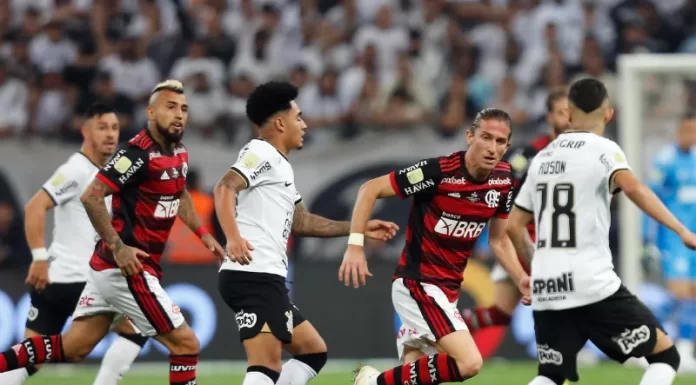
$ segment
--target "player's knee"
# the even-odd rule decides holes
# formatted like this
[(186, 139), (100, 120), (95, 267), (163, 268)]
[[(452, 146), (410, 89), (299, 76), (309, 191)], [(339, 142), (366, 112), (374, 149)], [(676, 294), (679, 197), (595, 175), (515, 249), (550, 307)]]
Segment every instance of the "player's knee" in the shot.
[(648, 356), (645, 357), (649, 364), (662, 363), (666, 364), (672, 367), (676, 372), (679, 368), (680, 362), (680, 356), (675, 346), (673, 345), (665, 351)]
[(66, 362), (75, 363), (79, 363), (85, 360), (86, 357), (90, 354), (92, 350), (92, 346), (86, 346), (83, 344), (63, 344), (63, 352)]
[(295, 359), (303, 363), (311, 368), (314, 372), (318, 374), (327, 362), (328, 356), (327, 352), (325, 351), (321, 353), (316, 353), (297, 355), (293, 357)]
[(483, 360), (480, 354), (477, 354), (469, 356), (465, 359), (456, 359), (458, 369), (461, 376), (465, 379), (470, 378), (476, 376), (480, 372), (483, 365)]

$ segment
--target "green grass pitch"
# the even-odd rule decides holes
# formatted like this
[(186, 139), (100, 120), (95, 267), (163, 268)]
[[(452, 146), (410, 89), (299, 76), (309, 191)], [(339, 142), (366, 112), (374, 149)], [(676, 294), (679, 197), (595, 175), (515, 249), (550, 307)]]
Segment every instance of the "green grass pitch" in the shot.
[[(475, 378), (465, 382), (468, 385), (526, 385), (536, 373), (534, 362), (510, 362), (490, 361), (485, 363), (482, 372)], [(607, 363), (587, 368), (579, 368), (580, 378), (579, 384), (588, 385), (623, 385), (638, 384), (643, 370), (634, 368), (627, 368), (611, 363)], [(84, 366), (77, 369), (57, 368), (41, 372), (25, 383), (28, 385), (91, 385), (96, 373), (96, 367), (90, 366)], [(167, 365), (162, 363), (161, 370), (135, 370), (129, 374), (121, 381), (120, 385), (168, 385)], [(225, 385), (242, 384), (243, 371), (230, 370), (229, 373), (213, 373), (206, 371), (199, 372), (198, 381), (199, 385)], [(352, 385), (353, 374), (349, 371), (341, 372), (332, 371), (327, 373), (323, 373), (310, 383), (313, 385)], [(696, 376), (679, 375), (674, 383), (676, 385), (691, 385), (696, 384)]]

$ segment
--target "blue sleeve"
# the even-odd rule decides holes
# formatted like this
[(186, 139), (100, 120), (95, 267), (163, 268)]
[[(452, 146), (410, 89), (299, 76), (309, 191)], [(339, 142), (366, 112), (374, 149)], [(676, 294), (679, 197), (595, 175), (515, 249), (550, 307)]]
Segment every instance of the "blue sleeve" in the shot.
[[(650, 171), (648, 185), (659, 198), (665, 203), (668, 196), (667, 191), (667, 186), (670, 174), (674, 166), (675, 159), (673, 149), (669, 148), (660, 152)], [(658, 230), (660, 225), (653, 219), (643, 212), (643, 238), (646, 243), (656, 243)]]

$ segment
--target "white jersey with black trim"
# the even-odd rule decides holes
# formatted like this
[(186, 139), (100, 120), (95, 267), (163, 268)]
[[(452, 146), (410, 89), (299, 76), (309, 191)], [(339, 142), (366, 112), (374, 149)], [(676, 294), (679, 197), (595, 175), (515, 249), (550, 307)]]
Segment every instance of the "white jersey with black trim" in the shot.
[[(99, 237), (92, 225), (83, 205), (80, 200), (81, 194), (88, 186), (100, 168), (82, 153), (78, 152), (74, 154), (54, 172), (48, 181), (43, 184), (42, 188), (55, 203), (53, 238), (48, 250), (49, 274), (49, 280), (53, 283), (65, 283), (86, 282), (90, 260)], [(111, 211), (111, 196), (105, 200), (110, 213)]]
[(249, 265), (241, 265), (226, 259), (220, 269), (274, 274), (287, 277), (287, 246), (292, 227), (295, 205), (301, 202), (301, 197), (295, 185), (293, 169), (287, 158), (269, 143), (261, 139), (252, 139), (240, 152), (237, 161), (230, 168), (243, 177), (247, 184), (247, 189), (240, 191), (237, 197), (236, 218), (241, 236), (252, 244), (255, 250), (251, 251), (253, 259)]
[(518, 208), (534, 214), (537, 233), (536, 248), (532, 263), (532, 298), (534, 310), (556, 310), (574, 308), (598, 302), (610, 296), (619, 289), (621, 282), (614, 269), (609, 243), (609, 233), (611, 221), (610, 206), (612, 195), (620, 191), (617, 187), (610, 185), (616, 172), (630, 169), (623, 151), (615, 142), (592, 133), (571, 131), (560, 135), (532, 159), (526, 179), (516, 198), (515, 204)]

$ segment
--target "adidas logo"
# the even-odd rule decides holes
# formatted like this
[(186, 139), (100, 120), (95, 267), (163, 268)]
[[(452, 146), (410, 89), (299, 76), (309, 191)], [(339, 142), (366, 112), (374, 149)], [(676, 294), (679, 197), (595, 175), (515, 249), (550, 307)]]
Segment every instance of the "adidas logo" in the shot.
[(168, 171), (164, 171), (161, 177), (161, 180), (170, 180), (170, 178), (167, 172)]

